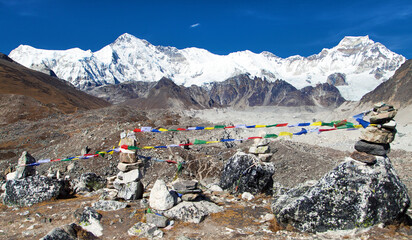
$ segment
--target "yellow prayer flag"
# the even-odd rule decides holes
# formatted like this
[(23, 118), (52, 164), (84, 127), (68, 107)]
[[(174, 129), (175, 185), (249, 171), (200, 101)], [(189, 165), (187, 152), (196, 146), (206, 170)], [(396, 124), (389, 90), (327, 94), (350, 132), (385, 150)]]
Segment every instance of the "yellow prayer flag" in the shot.
[(213, 127), (206, 127), (203, 129), (208, 130), (213, 130), (215, 128)]
[(262, 128), (266, 127), (266, 125), (255, 125), (255, 128)]
[(168, 129), (162, 128), (157, 129), (162, 132), (168, 131)]
[(288, 132), (281, 132), (280, 131), (279, 136), (290, 136), (290, 138), (292, 138), (293, 134), (294, 133)]
[(144, 146), (143, 149), (153, 149), (155, 147), (151, 146)]
[(309, 125), (311, 126), (322, 126), (322, 122), (320, 121), (316, 122), (313, 123)]
[(360, 125), (354, 125), (355, 128), (363, 128), (363, 126), (359, 124)]
[(219, 141), (210, 141), (206, 142), (206, 144), (217, 143), (221, 142)]

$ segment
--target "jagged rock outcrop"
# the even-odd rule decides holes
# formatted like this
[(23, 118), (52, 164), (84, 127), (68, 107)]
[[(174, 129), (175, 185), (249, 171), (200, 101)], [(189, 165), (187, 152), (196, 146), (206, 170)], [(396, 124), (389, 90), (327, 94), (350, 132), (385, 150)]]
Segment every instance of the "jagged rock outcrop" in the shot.
[(392, 166), (389, 158), (377, 157), (377, 162), (373, 165), (368, 165), (349, 158), (324, 176), (312, 186), (305, 185), (296, 187), (289, 190), (285, 193), (275, 196), (275, 200), (271, 206), (277, 220), (281, 225), (285, 226), (289, 224), (300, 231), (315, 232), (321, 232), (329, 230), (348, 229), (363, 227), (368, 227), (380, 223), (391, 223), (405, 216), (407, 210), (410, 205), (410, 200), (408, 196), (406, 187), (400, 180)]
[(348, 85), (346, 81), (346, 74), (342, 73), (332, 73), (334, 74), (330, 74), (327, 78), (327, 83), (334, 86), (341, 86)]
[(244, 192), (248, 192), (256, 194), (259, 193), (270, 193), (273, 183), (272, 176), (274, 173), (274, 167), (272, 163), (266, 163), (260, 162), (259, 158), (252, 154), (247, 154), (240, 152), (231, 157), (226, 163), (221, 174), (219, 185), (223, 189), (228, 189), (233, 192), (243, 193)]
[(48, 178), (43, 176), (30, 176), (25, 178), (16, 180), (10, 180), (6, 182), (5, 190), (3, 199), (3, 203), (7, 205), (30, 206), (34, 204), (53, 199), (58, 198), (63, 198), (68, 197), (70, 193), (70, 189), (69, 182), (64, 180), (60, 180)]

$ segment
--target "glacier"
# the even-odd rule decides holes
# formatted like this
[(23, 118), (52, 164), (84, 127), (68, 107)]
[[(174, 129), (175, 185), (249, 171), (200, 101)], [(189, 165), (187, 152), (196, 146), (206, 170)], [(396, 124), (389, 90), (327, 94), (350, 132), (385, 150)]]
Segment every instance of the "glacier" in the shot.
[(395, 53), (386, 48), (383, 44), (373, 41), (367, 36), (354, 37), (350, 36), (344, 37), (337, 46), (330, 49), (325, 48), (320, 53), (306, 57), (297, 55), (286, 58), (279, 57), (270, 52), (254, 53), (248, 50), (231, 53), (227, 55), (216, 55), (204, 49), (193, 48), (178, 49), (174, 47), (155, 46), (145, 40), (137, 38), (131, 34), (125, 33), (117, 38), (114, 42), (95, 52), (74, 48), (66, 50), (47, 50), (39, 49), (26, 45), (21, 45), (10, 52), (9, 57), (15, 61), (29, 68), (35, 69), (42, 68), (50, 69), (60, 78), (68, 81), (78, 88), (86, 91), (97, 86), (133, 81), (157, 81), (163, 77), (171, 78), (176, 84), (185, 86), (202, 85), (213, 82), (219, 82), (240, 74), (248, 74), (252, 77), (257, 77), (271, 81), (282, 79), (299, 89), (304, 87), (326, 82), (329, 75), (336, 73), (343, 73), (346, 77), (346, 85), (336, 86), (346, 100), (357, 101), (364, 95), (392, 76), (397, 68), (407, 60), (403, 56)]

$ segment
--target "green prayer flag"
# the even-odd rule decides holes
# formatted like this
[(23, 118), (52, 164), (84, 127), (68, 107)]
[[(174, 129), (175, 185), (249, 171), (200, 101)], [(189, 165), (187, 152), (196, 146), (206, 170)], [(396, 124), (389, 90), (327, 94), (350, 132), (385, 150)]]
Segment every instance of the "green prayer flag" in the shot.
[(277, 124), (274, 124), (270, 125), (266, 125), (266, 128), (272, 127), (276, 127)]
[(198, 144), (206, 144), (207, 142), (207, 141), (195, 139), (194, 143), (195, 145)]
[(276, 138), (279, 136), (275, 134), (267, 134), (263, 137), (266, 138)]
[(226, 127), (223, 125), (217, 125), (213, 127), (216, 129), (222, 129)]

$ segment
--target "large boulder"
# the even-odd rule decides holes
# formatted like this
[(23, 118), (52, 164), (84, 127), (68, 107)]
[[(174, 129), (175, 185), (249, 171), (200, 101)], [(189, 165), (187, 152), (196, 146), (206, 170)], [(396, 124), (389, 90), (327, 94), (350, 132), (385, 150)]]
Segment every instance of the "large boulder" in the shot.
[(273, 183), (272, 176), (274, 173), (274, 167), (272, 163), (264, 163), (258, 160), (260, 159), (252, 154), (248, 154), (241, 152), (231, 157), (226, 163), (222, 172), (219, 184), (223, 189), (229, 189), (233, 192), (237, 192), (241, 193), (245, 192), (249, 192), (254, 194), (259, 193), (270, 193)]
[(6, 182), (5, 190), (3, 199), (3, 203), (7, 205), (32, 206), (31, 205), (45, 201), (57, 198), (63, 198), (68, 197), (71, 191), (69, 181), (64, 180), (60, 180), (48, 178), (44, 176), (30, 176), (23, 179), (15, 180), (10, 180)]
[(114, 188), (118, 190), (117, 197), (126, 200), (134, 200), (141, 199), (143, 196), (144, 191), (144, 187), (140, 180), (139, 182), (131, 182), (123, 184), (118, 183), (114, 182)]
[(276, 197), (272, 205), (272, 209), (279, 223), (286, 227), (289, 223), (295, 228), (302, 231), (315, 232), (321, 232), (329, 230), (337, 230), (350, 229), (362, 227), (368, 227), (380, 223), (391, 223), (405, 216), (406, 211), (410, 205), (410, 200), (408, 196), (406, 187), (400, 180), (393, 168), (389, 159), (382, 157), (377, 157), (377, 162), (372, 166), (354, 160), (349, 158), (324, 176), (317, 182), (311, 186), (305, 185), (296, 187)]
[(18, 160), (18, 165), (17, 163), (16, 171), (11, 173), (7, 174), (7, 180), (11, 180), (22, 179), (29, 176), (34, 176), (36, 172), (35, 166), (29, 166), (32, 164), (36, 163), (36, 162), (35, 158), (30, 155), (27, 151), (24, 151), (21, 156)]

